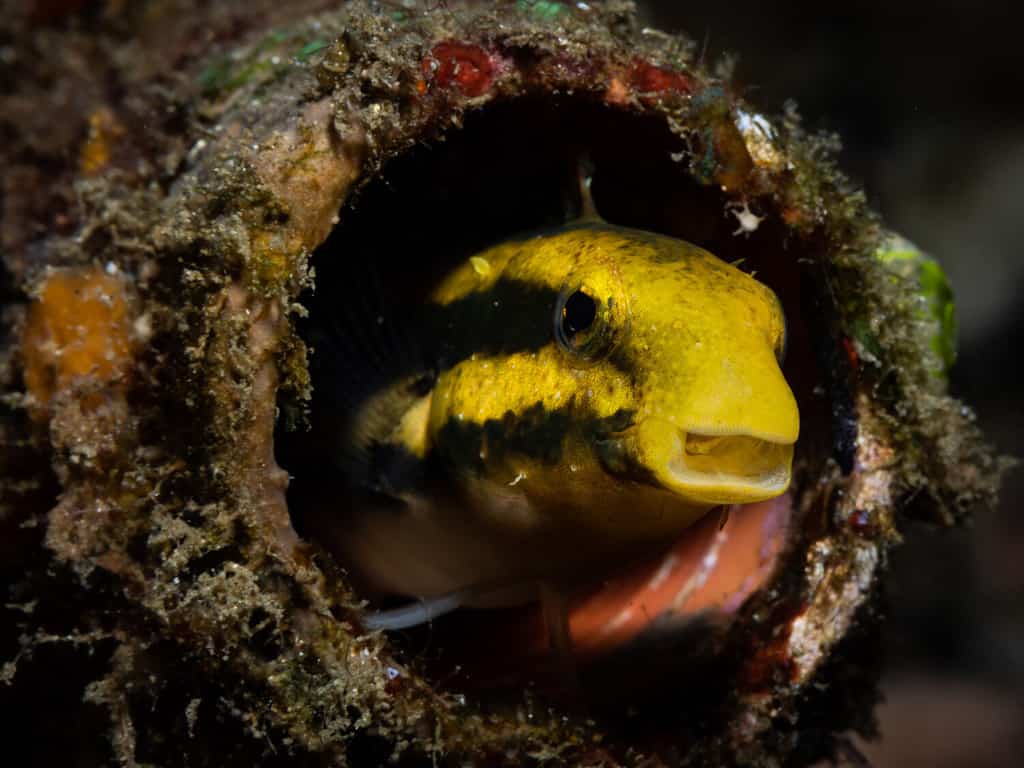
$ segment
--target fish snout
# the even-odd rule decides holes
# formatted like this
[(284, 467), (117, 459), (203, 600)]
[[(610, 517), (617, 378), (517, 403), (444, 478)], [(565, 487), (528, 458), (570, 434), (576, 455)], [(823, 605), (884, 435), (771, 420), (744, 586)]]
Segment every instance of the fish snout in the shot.
[(795, 398), (774, 356), (768, 348), (757, 345), (743, 355), (725, 356), (718, 367), (714, 367), (670, 407), (661, 409), (675, 416), (667, 420), (652, 419), (643, 428), (646, 459), (662, 484), (687, 498), (713, 504), (741, 504), (768, 500), (785, 492), (789, 485), (795, 444), (799, 434), (799, 412)]
[(682, 375), (671, 367), (646, 381), (646, 394), (631, 427), (598, 445), (605, 469), (670, 491), (687, 503), (707, 509), (717, 505), (755, 503), (779, 496), (789, 488), (795, 445), (800, 431), (798, 405), (771, 347), (755, 336), (737, 334), (718, 341), (714, 353), (684, 369)]

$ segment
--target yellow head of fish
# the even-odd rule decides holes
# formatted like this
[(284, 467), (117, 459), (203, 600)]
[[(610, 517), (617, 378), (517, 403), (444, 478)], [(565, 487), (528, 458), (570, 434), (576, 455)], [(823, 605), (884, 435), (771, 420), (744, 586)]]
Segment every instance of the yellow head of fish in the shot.
[[(486, 515), (502, 516), (512, 506), (526, 528), (539, 516), (557, 529), (626, 539), (659, 536), (685, 527), (716, 505), (755, 502), (782, 494), (788, 486), (799, 421), (796, 401), (779, 368), (786, 332), (781, 305), (772, 291), (751, 276), (685, 241), (585, 220), (553, 234), (504, 243), (473, 257), (444, 279), (433, 295), (442, 341), (442, 372), (415, 416), (404, 421), (405, 442), (419, 454), (432, 453), (463, 478), (464, 489)], [(510, 503), (494, 503), (496, 499), (522, 498), (529, 513)]]

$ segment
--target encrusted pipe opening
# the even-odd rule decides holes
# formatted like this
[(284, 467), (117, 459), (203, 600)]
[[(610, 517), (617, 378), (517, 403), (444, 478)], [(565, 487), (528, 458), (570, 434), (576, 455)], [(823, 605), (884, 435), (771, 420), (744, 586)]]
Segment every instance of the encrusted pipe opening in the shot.
[[(787, 347), (783, 372), (799, 407), (801, 423), (790, 492), (779, 499), (715, 511), (690, 528), (682, 541), (667, 539), (652, 560), (649, 552), (625, 551), (621, 568), (609, 568), (595, 588), (561, 595), (561, 618), (507, 594), (523, 592), (522, 584), (465, 599), (466, 608), (389, 634), (408, 661), (453, 690), (486, 690), (488, 704), (496, 707), (506, 693), (518, 702), (527, 684), (561, 699), (586, 698), (590, 707), (643, 706), (656, 682), (660, 692), (693, 691), (693, 711), (705, 711), (727, 692), (713, 686), (721, 666), (737, 663), (721, 652), (733, 639), (727, 628), (773, 574), (794, 540), (795, 512), (807, 478), (816, 478), (831, 448), (826, 401), (808, 326), (814, 301), (803, 263), (816, 245), (790, 233), (768, 200), (740, 200), (693, 177), (685, 157), (688, 145), (670, 131), (663, 117), (618, 111), (582, 98), (565, 97), (559, 102), (524, 99), (488, 106), (436, 141), (420, 144), (386, 165), (341, 211), (339, 224), (312, 258), (316, 287), (301, 299), (309, 312), (299, 330), (312, 350), (310, 368), (314, 391), (308, 431), (278, 431), (276, 447), (280, 462), (293, 477), (287, 498), (296, 530), (334, 555), (359, 589), (368, 580), (371, 612), (408, 605), (416, 596), (388, 595), (347, 560), (338, 542), (355, 536), (351, 506), (370, 502), (378, 515), (398, 517), (420, 483), (436, 482), (420, 474), (415, 396), (429, 397), (432, 383), (414, 332), (395, 318), (425, 303), (452, 271), (494, 244), (529, 233), (548, 233), (581, 215), (578, 174), (589, 173), (596, 212), (609, 224), (657, 233), (697, 245), (768, 285), (780, 299), (787, 320)], [(386, 466), (385, 479), (370, 493), (350, 487), (351, 466), (371, 472)], [(405, 439), (403, 451), (373, 443), (382, 430)], [(383, 392), (385, 382), (406, 381), (409, 403)], [(549, 418), (527, 437), (540, 440), (558, 427)], [(495, 305), (527, 300), (514, 294), (488, 295)], [(482, 280), (492, 265), (485, 259), (472, 263)], [(665, 616), (644, 616), (654, 604), (666, 609)], [(567, 537), (559, 544), (569, 552), (579, 543)], [(513, 548), (522, 543), (512, 539), (498, 545)], [(425, 601), (424, 617), (438, 604)], [(671, 707), (674, 719), (687, 707)], [(559, 647), (558, 632), (571, 648)]]

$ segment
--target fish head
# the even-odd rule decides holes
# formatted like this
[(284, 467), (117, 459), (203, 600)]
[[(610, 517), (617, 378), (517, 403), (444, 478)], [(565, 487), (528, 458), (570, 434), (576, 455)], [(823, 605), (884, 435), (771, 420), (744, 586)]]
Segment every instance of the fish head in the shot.
[(800, 423), (796, 401), (780, 369), (786, 330), (781, 304), (772, 291), (749, 274), (682, 240), (605, 224), (585, 223), (537, 237), (502, 244), (471, 258), (438, 286), (433, 302), (450, 310), (447, 331), (473, 341), (451, 357), (433, 392), (428, 426), (429, 440), (450, 465), (495, 483), (518, 486), (542, 508), (568, 510), (585, 521), (596, 514), (612, 526), (684, 527), (715, 506), (763, 501), (786, 492)]

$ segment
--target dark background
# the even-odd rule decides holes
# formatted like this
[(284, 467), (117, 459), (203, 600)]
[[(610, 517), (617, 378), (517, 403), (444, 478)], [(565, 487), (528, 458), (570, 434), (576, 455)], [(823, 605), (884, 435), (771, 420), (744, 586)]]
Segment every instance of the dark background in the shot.
[[(1024, 457), (1024, 408), (1019, 359), (1024, 350), (1024, 199), (1024, 41), (1019, 14), (995, 3), (937, 2), (753, 2), (688, 3), (677, 0), (639, 0), (645, 23), (668, 31), (683, 30), (701, 43), (706, 61), (718, 61), (725, 52), (737, 52), (736, 81), (747, 97), (768, 114), (779, 112), (787, 99), (795, 99), (809, 128), (839, 132), (845, 145), (839, 161), (890, 226), (941, 260), (957, 294), (961, 352), (952, 379), (953, 392), (973, 406), (984, 429), (1002, 452)], [(916, 527), (906, 531), (906, 543), (893, 554), (889, 581), (885, 702), (879, 710), (882, 740), (862, 748), (876, 766), (1024, 766), (1024, 517), (1018, 510), (1024, 472), (1015, 469), (1008, 477), (998, 510), (977, 510), (972, 529), (948, 531)]]

